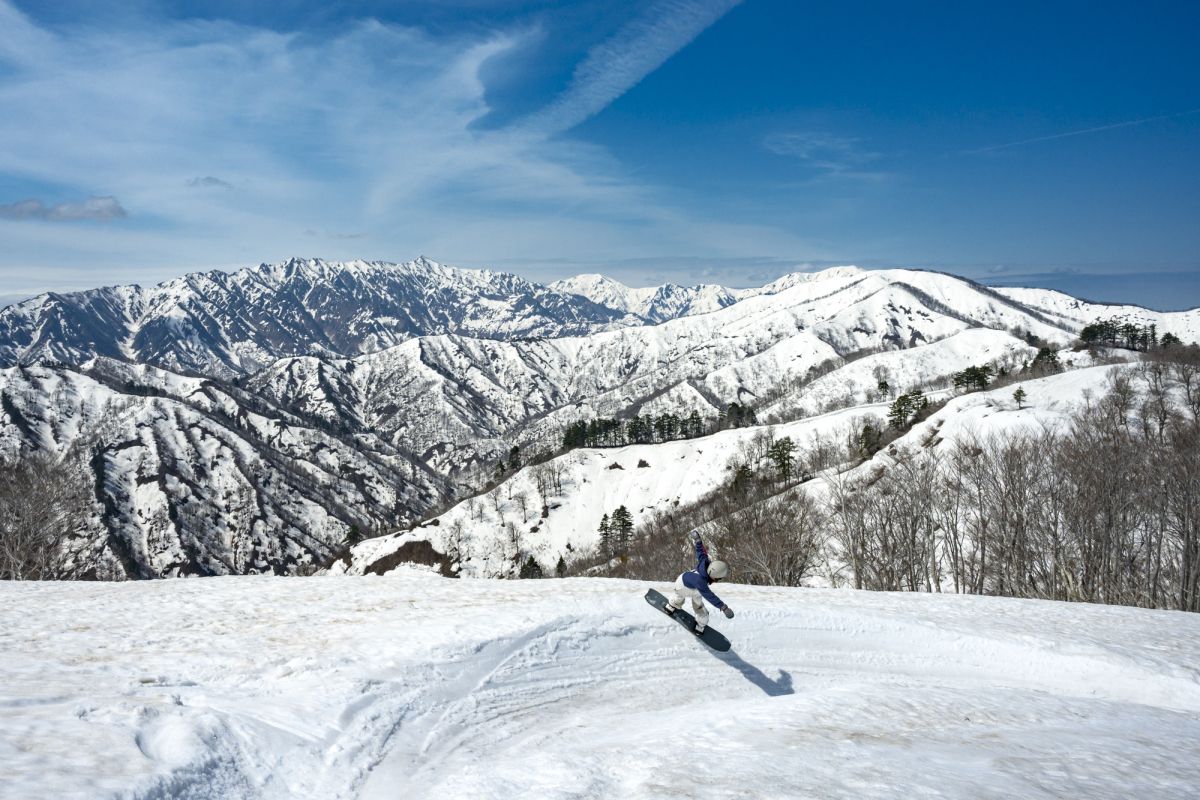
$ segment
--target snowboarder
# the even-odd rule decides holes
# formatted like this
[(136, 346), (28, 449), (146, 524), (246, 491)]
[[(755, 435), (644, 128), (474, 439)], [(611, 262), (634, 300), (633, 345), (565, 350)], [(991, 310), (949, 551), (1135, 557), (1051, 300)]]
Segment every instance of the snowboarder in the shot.
[(675, 582), (674, 593), (668, 600), (665, 610), (667, 614), (672, 614), (684, 604), (685, 598), (690, 598), (696, 623), (695, 633), (701, 634), (707, 626), (709, 615), (703, 601), (706, 600), (721, 611), (728, 618), (733, 618), (734, 614), (731, 608), (712, 592), (709, 585), (728, 577), (730, 569), (727, 563), (720, 560), (711, 560), (697, 530), (692, 530), (689, 535), (694, 544), (697, 558), (697, 565), (695, 569), (681, 574)]

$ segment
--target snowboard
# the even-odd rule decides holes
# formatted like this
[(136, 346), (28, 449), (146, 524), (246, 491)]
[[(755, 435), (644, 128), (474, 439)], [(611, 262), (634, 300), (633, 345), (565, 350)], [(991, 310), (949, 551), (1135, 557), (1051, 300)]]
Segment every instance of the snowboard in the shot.
[[(714, 650), (720, 652), (726, 652), (730, 650), (732, 644), (723, 635), (708, 625), (702, 634), (695, 634), (695, 619), (691, 614), (681, 609), (677, 609), (670, 616), (674, 619), (693, 635)], [(667, 598), (656, 590), (650, 588), (645, 595), (645, 600), (662, 613), (666, 613)]]

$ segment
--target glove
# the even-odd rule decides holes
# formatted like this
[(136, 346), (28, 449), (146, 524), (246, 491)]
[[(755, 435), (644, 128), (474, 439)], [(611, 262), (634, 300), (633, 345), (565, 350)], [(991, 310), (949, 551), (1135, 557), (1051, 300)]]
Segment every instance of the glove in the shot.
[(726, 606), (722, 610), (722, 612), (726, 618), (732, 619), (735, 616), (733, 611), (730, 607)]
[(701, 538), (700, 534), (697, 530), (693, 529), (689, 534), (690, 537), (693, 542), (699, 542)]

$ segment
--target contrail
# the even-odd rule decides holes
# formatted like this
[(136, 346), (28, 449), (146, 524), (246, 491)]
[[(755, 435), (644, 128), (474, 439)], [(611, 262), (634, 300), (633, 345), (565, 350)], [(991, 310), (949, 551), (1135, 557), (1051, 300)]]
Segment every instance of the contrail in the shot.
[(1134, 126), (1156, 121), (1180, 117), (1200, 113), (1200, 108), (1191, 110), (1110, 124), (1091, 128), (1038, 137), (975, 149), (963, 151), (964, 154), (979, 154), (1034, 143), (1082, 135), (1125, 127)]

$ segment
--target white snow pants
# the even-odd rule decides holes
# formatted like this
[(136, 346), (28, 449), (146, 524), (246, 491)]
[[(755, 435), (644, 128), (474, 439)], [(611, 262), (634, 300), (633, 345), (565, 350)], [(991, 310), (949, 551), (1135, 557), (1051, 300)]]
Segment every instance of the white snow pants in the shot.
[(685, 586), (683, 582), (683, 575), (681, 574), (675, 583), (674, 593), (668, 602), (674, 607), (679, 608), (683, 607), (686, 598), (690, 598), (694, 617), (701, 627), (707, 626), (709, 615), (708, 611), (699, 591)]

